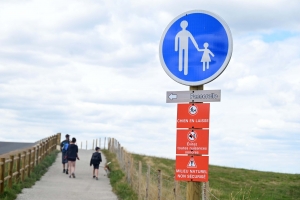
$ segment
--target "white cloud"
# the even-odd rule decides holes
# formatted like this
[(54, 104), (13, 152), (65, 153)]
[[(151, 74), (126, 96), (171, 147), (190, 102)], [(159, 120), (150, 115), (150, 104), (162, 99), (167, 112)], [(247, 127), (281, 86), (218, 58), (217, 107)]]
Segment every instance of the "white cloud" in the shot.
[[(165, 103), (165, 91), (189, 90), (187, 86), (180, 85), (168, 77), (160, 65), (158, 55), (158, 45), (162, 32), (170, 21), (182, 12), (199, 8), (217, 13), (229, 24), (233, 35), (234, 48), (231, 62), (223, 74), (214, 81), (206, 85), (204, 89), (222, 89), (222, 103), (211, 103), (210, 154), (210, 162), (214, 164), (281, 172), (300, 173), (299, 168), (300, 142), (298, 138), (300, 127), (299, 79), (300, 49), (300, 28), (299, 1), (293, 0), (288, 3), (282, 0), (270, 1), (254, 1), (244, 2), (233, 0), (222, 2), (216, 0), (208, 1), (158, 1), (86, 1), (82, 2), (64, 1), (25, 1), (21, 2), (7, 1), (0, 3), (0, 140), (34, 141), (57, 132), (68, 133), (82, 141), (102, 137), (115, 137), (128, 149), (134, 152), (175, 158), (175, 133), (176, 105)], [(288, 33), (283, 37), (275, 37), (278, 32)], [(265, 39), (272, 36), (272, 40)]]

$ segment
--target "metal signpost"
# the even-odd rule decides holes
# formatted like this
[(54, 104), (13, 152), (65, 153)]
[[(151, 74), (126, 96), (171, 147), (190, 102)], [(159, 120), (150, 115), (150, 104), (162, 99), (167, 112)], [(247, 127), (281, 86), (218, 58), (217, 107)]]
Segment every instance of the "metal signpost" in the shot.
[(159, 51), (159, 55), (161, 64), (166, 73), (174, 80), (179, 83), (189, 86), (190, 91), (171, 91), (167, 92), (166, 99), (166, 103), (174, 103), (185, 102), (191, 104), (178, 104), (177, 125), (176, 170), (176, 180), (187, 181), (187, 200), (197, 200), (201, 198), (199, 182), (208, 182), (208, 152), (209, 104), (197, 103), (195, 102), (220, 102), (221, 98), (221, 90), (203, 90), (204, 84), (212, 81), (218, 77), (226, 68), (231, 58), (233, 46), (231, 33), (229, 28), (223, 19), (216, 15), (210, 12), (201, 10), (193, 10), (181, 14), (171, 21), (164, 31), (160, 42)]

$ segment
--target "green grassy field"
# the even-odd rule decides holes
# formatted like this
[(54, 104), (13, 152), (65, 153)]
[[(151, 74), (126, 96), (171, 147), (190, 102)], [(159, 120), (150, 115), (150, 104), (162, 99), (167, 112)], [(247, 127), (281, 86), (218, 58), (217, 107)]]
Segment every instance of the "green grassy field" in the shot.
[[(209, 168), (209, 182), (211, 193), (219, 199), (231, 199), (229, 200), (244, 199), (277, 200), (300, 200), (300, 174), (288, 174), (268, 172), (264, 172), (252, 170), (240, 169), (216, 166), (211, 165)], [(173, 177), (175, 169), (175, 161), (170, 159), (161, 158), (142, 155), (133, 154), (134, 160), (143, 162), (143, 165), (149, 164), (153, 168), (162, 170), (163, 175), (166, 177)], [(215, 199), (211, 195), (211, 199)]]

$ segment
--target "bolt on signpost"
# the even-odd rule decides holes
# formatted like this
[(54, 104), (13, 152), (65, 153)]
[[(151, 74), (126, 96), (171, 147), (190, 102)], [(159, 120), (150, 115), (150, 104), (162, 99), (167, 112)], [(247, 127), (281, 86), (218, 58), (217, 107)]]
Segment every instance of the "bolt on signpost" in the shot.
[[(221, 98), (221, 90), (204, 90), (204, 84), (211, 82), (219, 76), (226, 68), (231, 58), (233, 45), (230, 29), (222, 18), (210, 12), (201, 10), (193, 10), (181, 14), (171, 21), (164, 31), (160, 42), (159, 51), (160, 61), (163, 68), (170, 78), (181, 84), (189, 86), (189, 91), (168, 91), (166, 98), (167, 103), (180, 103), (177, 107), (177, 131), (176, 154), (176, 168), (175, 179), (178, 181), (187, 181), (187, 200), (199, 200), (201, 197), (201, 182), (206, 183), (209, 179), (209, 158), (208, 154), (209, 150), (209, 140), (210, 104), (205, 102), (220, 102)], [(204, 191), (201, 199), (208, 199), (205, 195), (206, 191)]]

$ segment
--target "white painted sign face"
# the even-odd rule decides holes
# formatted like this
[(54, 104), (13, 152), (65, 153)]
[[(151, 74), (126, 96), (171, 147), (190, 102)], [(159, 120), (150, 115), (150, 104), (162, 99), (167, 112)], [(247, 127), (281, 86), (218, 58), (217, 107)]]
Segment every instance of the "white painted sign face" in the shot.
[(205, 11), (199, 11), (189, 11), (178, 16), (168, 25), (163, 34), (160, 43), (159, 51), (160, 61), (163, 68), (170, 77), (176, 81), (182, 84), (191, 86), (202, 85), (211, 81), (218, 77), (226, 68), (230, 60), (232, 52), (232, 38), (230, 30), (226, 23), (218, 16), (212, 13)]
[(221, 90), (195, 90), (193, 91), (167, 91), (166, 96), (166, 102), (169, 103), (189, 102), (220, 102), (221, 100)]

